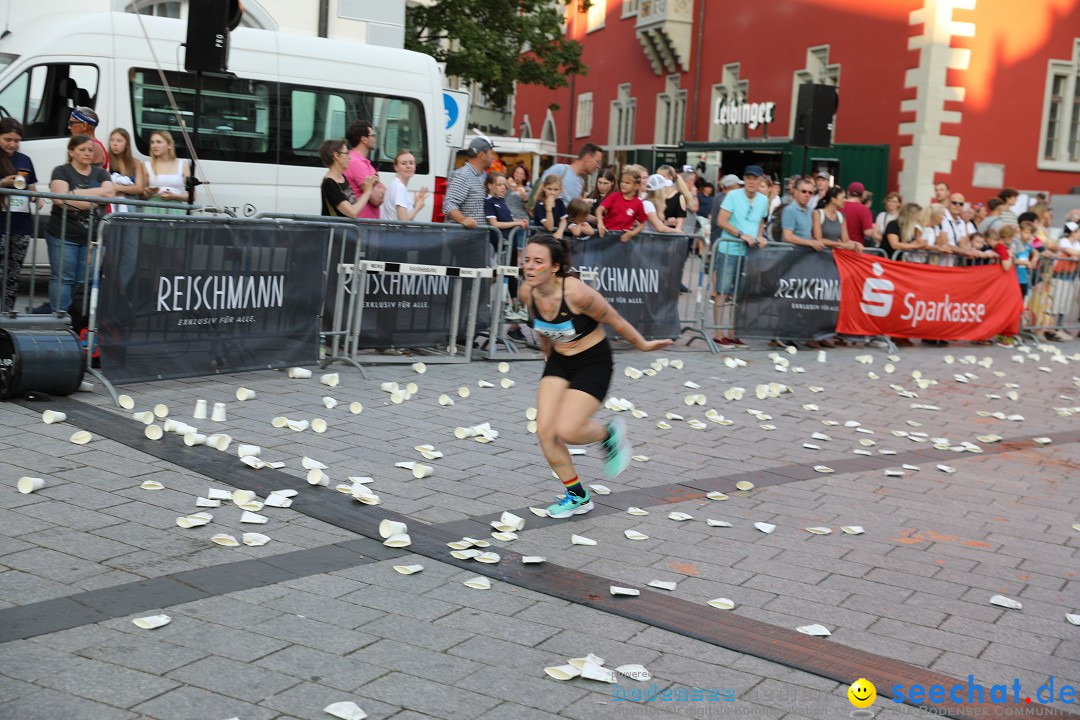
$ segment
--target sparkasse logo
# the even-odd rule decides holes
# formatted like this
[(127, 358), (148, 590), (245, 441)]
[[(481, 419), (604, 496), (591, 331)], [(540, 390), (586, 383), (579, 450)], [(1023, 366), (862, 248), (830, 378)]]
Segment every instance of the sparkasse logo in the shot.
[(884, 270), (880, 263), (875, 262), (872, 267), (874, 274), (879, 277), (873, 278), (867, 278), (864, 282), (860, 307), (865, 314), (876, 317), (887, 317), (891, 312), (893, 301), (893, 293), (895, 286), (892, 281), (882, 278)]

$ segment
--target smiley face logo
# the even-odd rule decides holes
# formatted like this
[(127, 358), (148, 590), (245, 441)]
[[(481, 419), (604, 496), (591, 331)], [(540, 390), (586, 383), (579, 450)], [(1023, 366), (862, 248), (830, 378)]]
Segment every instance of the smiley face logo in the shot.
[(848, 697), (851, 704), (857, 708), (866, 708), (873, 704), (876, 699), (876, 689), (874, 685), (865, 678), (860, 678), (850, 686), (848, 692)]

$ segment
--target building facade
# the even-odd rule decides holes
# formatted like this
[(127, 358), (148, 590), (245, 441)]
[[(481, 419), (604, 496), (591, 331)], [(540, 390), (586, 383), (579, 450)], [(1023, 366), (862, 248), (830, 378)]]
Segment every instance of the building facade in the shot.
[[(711, 159), (725, 172), (741, 172), (723, 161), (723, 143), (786, 138), (792, 136), (799, 85), (809, 83), (839, 86), (833, 143), (889, 145), (888, 188), (900, 190), (906, 199), (927, 203), (935, 182), (943, 180), (971, 198), (982, 199), (1009, 185), (1026, 192), (1068, 193), (1080, 187), (1080, 0), (1038, 0), (1026, 4), (995, 0), (777, 0), (765, 4), (725, 0), (593, 0), (587, 9), (574, 2), (567, 7), (566, 33), (583, 44), (588, 74), (570, 78), (570, 87), (554, 91), (533, 87), (517, 94), (514, 123), (519, 133), (555, 141), (560, 152), (569, 152), (590, 140), (614, 151), (712, 141), (722, 150)], [(842, 176), (836, 179), (844, 184), (861, 178)]]

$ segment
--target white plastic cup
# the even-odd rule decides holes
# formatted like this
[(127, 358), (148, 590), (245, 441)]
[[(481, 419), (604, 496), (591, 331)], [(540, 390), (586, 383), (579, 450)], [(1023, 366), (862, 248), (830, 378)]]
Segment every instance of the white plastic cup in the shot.
[(211, 417), (212, 421), (219, 422), (225, 422), (227, 418), (226, 403), (218, 402), (214, 403)]
[(326, 420), (320, 418), (316, 418), (311, 421), (311, 429), (315, 432), (320, 434), (326, 432), (328, 425)]
[(412, 471), (414, 478), (419, 479), (425, 478), (431, 476), (433, 473), (433, 467), (417, 463), (413, 468)]
[(337, 400), (332, 397), (328, 396), (324, 396), (322, 399), (323, 404), (326, 409), (333, 409), (339, 404)]
[(362, 403), (353, 401), (349, 406), (349, 409), (352, 414), (360, 414), (363, 409)]
[(158, 404), (153, 407), (153, 412), (156, 417), (160, 419), (164, 419), (168, 416), (169, 412), (167, 405), (163, 404)]
[(271, 421), (272, 426), (276, 428), (283, 428), (287, 426), (289, 421), (287, 417), (283, 416), (275, 416)]
[(17, 174), (13, 180), (13, 185), (14, 189), (21, 190), (25, 190), (27, 186), (27, 181), (25, 176), (21, 174)]
[(131, 396), (124, 394), (118, 396), (117, 400), (117, 404), (122, 408), (128, 410), (132, 410), (135, 406), (135, 401)]
[(81, 392), (93, 392), (94, 388), (94, 384), (91, 382), (83, 380), (80, 384), (78, 391)]
[(150, 424), (145, 427), (144, 434), (149, 440), (160, 440), (163, 436), (164, 432), (160, 425)]
[(320, 383), (330, 387), (336, 387), (340, 381), (340, 377), (338, 373), (325, 373), (320, 378)]
[(306, 368), (294, 367), (289, 369), (288, 376), (295, 379), (304, 379), (312, 377), (312, 372)]
[(42, 413), (42, 419), (45, 424), (52, 424), (64, 422), (67, 418), (66, 414), (62, 412), (51, 410), (47, 410)]
[(406, 523), (385, 519), (380, 522), (379, 529), (380, 536), (385, 539), (397, 535), (407, 533), (407, 528)]
[(229, 435), (221, 433), (216, 433), (206, 436), (205, 444), (220, 451), (226, 451), (233, 440)]
[(24, 476), (18, 479), (17, 484), (17, 488), (20, 493), (27, 494), (32, 493), (45, 487), (45, 483), (44, 479)]
[(261, 447), (251, 444), (240, 444), (237, 449), (239, 457), (245, 457), (249, 456), (254, 457), (258, 457), (261, 453)]
[(237, 400), (241, 401), (245, 401), (253, 399), (256, 397), (256, 393), (254, 390), (243, 387), (239, 387), (236, 392), (236, 396)]
[(390, 381), (388, 382), (383, 382), (380, 387), (383, 391), (392, 393), (398, 391), (399, 389), (398, 383)]
[(307, 482), (312, 485), (327, 486), (329, 485), (329, 477), (320, 469), (313, 469), (308, 472), (307, 477)]
[(185, 445), (190, 446), (202, 445), (206, 444), (207, 436), (196, 432), (190, 432), (184, 435), (184, 439)]
[(154, 423), (155, 417), (152, 411), (140, 411), (132, 414), (133, 419), (147, 425)]
[(207, 402), (203, 399), (197, 399), (193, 415), (193, 418), (203, 420), (207, 419)]

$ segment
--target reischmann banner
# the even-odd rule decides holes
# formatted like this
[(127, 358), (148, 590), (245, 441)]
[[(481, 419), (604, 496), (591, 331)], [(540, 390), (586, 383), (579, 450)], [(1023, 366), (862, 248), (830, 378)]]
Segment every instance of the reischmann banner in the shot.
[(273, 221), (201, 219), (185, 218), (183, 225), (159, 216), (113, 215), (106, 225), (98, 307), (98, 322), (103, 374), (116, 384), (157, 379), (187, 377), (312, 363), (318, 359), (318, 334), (327, 238), (325, 226), (308, 223), (279, 224)]
[(814, 341), (835, 334), (840, 304), (840, 279), (832, 254), (788, 245), (771, 245), (761, 249), (750, 249), (744, 259), (744, 279), (739, 287), (735, 317), (736, 334), (750, 338)]

